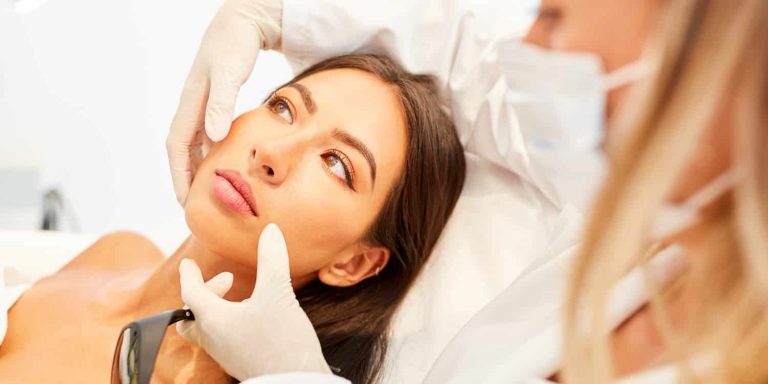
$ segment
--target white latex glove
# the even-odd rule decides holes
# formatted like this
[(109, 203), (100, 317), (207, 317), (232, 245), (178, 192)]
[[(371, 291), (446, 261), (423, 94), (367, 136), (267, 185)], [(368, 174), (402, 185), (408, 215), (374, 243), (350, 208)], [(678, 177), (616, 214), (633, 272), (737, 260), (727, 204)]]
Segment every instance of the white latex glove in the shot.
[[(219, 297), (222, 297), (230, 290), (233, 283), (233, 277), (232, 273), (228, 272), (222, 272), (205, 282), (206, 288), (215, 294)], [(189, 309), (186, 305), (184, 309)]]
[(280, 43), (282, 8), (282, 0), (226, 0), (211, 22), (204, 36), (190, 72), (186, 80), (177, 111), (173, 119), (166, 143), (175, 193), (180, 204), (184, 205), (194, 174), (211, 142), (223, 139), (229, 132), (237, 95), (241, 86), (250, 76), (260, 50), (276, 48)]
[(242, 302), (231, 302), (223, 299), (206, 287), (200, 270), (192, 260), (184, 259), (180, 265), (181, 292), (183, 301), (194, 312), (195, 320), (177, 323), (177, 331), (185, 338), (198, 344), (232, 376), (241, 381), (262, 375), (289, 372), (316, 372), (330, 374), (330, 370), (323, 356), (319, 341), (312, 325), (297, 301), (291, 284), (288, 254), (283, 236), (276, 224), (269, 224), (261, 234), (258, 247), (257, 278), (252, 296)]

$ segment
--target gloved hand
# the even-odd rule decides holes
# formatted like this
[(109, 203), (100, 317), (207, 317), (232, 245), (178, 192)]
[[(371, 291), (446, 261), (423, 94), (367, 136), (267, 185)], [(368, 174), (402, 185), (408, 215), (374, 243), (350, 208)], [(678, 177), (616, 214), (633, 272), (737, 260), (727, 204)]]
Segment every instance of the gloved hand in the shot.
[(331, 370), (324, 359), (319, 341), (312, 325), (296, 299), (290, 280), (288, 254), (283, 236), (276, 224), (269, 224), (262, 232), (258, 247), (257, 278), (252, 296), (242, 302), (226, 301), (206, 287), (200, 270), (192, 260), (184, 259), (180, 265), (181, 292), (183, 301), (194, 312), (195, 320), (177, 323), (177, 331), (185, 338), (198, 344), (231, 375), (240, 381), (262, 375), (289, 372), (316, 372), (330, 374)]
[(180, 204), (184, 205), (194, 174), (211, 142), (223, 139), (229, 132), (237, 95), (241, 86), (250, 76), (260, 49), (274, 49), (280, 44), (282, 8), (282, 0), (226, 0), (211, 22), (204, 36), (191, 70), (186, 80), (177, 111), (173, 119), (166, 143), (175, 193)]

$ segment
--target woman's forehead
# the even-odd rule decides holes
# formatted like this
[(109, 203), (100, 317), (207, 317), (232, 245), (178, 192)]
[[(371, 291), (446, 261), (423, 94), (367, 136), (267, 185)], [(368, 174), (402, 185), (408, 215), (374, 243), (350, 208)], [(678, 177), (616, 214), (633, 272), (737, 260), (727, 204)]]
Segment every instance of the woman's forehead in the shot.
[[(291, 90), (304, 104), (311, 103), (314, 110), (313, 114), (317, 114), (321, 119), (353, 133), (375, 141), (381, 140), (380, 135), (396, 135), (396, 131), (405, 131), (405, 121), (400, 100), (395, 87), (386, 83), (374, 75), (360, 70), (343, 68), (324, 71), (313, 74), (296, 82), (296, 87)], [(297, 88), (304, 88), (307, 95), (303, 95), (302, 91)]]
[[(406, 136), (407, 132), (403, 109), (396, 88), (370, 73), (355, 69), (333, 69), (311, 75), (296, 82), (299, 87), (304, 87), (311, 95), (315, 110), (314, 114), (318, 124), (330, 130), (341, 130), (360, 140), (367, 146), (381, 167), (383, 179), (392, 179), (403, 166), (407, 145)], [(298, 89), (294, 88), (290, 90), (296, 98), (305, 98)]]
[(356, 69), (344, 68), (321, 71), (295, 82), (308, 88), (312, 93), (324, 98), (324, 102), (333, 104), (338, 103), (374, 104), (378, 106), (384, 104), (384, 108), (391, 108), (387, 103), (398, 102), (396, 87), (386, 83), (374, 74)]

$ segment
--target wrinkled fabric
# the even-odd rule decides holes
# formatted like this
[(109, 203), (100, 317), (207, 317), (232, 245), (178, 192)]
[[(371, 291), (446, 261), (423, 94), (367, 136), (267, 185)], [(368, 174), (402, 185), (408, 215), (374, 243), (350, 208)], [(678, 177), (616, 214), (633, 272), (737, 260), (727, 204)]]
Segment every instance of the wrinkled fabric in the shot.
[(0, 346), (1, 346), (6, 334), (8, 326), (8, 312), (22, 294), (31, 286), (31, 282), (20, 279), (20, 275), (13, 269), (0, 263)]
[[(579, 146), (548, 148), (537, 146), (538, 133), (546, 133), (539, 122), (528, 123), (530, 114), (539, 114), (548, 105), (516, 103), (514, 85), (501, 60), (505, 47), (515, 46), (528, 24), (530, 14), (517, 3), (499, 2), (484, 8), (458, 1), (406, 1), (380, 2), (287, 0), (284, 5), (282, 50), (296, 71), (326, 58), (351, 52), (387, 54), (411, 72), (431, 74), (435, 76), (467, 153), (467, 177), (462, 195), (425, 269), (406, 297), (393, 322), (383, 380), (392, 383), (421, 382), (440, 353), (467, 321), (533, 266), (544, 264), (577, 245), (582, 221), (592, 193), (602, 177), (602, 155), (596, 149), (600, 132), (575, 132), (567, 136)], [(561, 133), (569, 127), (551, 127)]]

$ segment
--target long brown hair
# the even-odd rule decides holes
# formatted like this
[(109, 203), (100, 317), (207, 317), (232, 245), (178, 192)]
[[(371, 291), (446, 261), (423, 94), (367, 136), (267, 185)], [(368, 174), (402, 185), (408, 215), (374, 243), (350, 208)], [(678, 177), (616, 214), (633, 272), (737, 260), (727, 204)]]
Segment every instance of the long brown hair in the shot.
[(390, 192), (386, 203), (363, 240), (371, 245), (385, 247), (390, 250), (390, 261), (377, 276), (345, 288), (331, 287), (316, 280), (297, 291), (297, 298), (310, 319), (318, 335), (326, 360), (336, 373), (358, 384), (378, 382), (387, 347), (387, 337), (393, 314), (425, 264), (453, 209), (463, 186), (465, 175), (465, 158), (452, 119), (442, 108), (441, 100), (433, 76), (410, 74), (386, 56), (355, 54), (330, 58), (309, 67), (288, 83), (293, 83), (318, 72), (343, 68), (360, 70), (374, 75), (395, 89), (398, 94), (407, 129), (407, 147), (405, 165), (399, 180)]
[[(625, 108), (622, 127), (613, 128), (630, 134), (613, 159), (611, 174), (597, 201), (569, 287), (566, 328), (566, 356), (563, 376), (568, 383), (603, 383), (612, 381), (611, 350), (605, 315), (612, 288), (628, 270), (644, 265), (650, 224), (654, 214), (673, 188), (685, 179), (694, 153), (700, 150), (706, 134), (715, 128), (733, 136), (730, 163), (740, 177), (738, 184), (721, 208), (697, 224), (706, 242), (701, 248), (701, 254), (692, 255), (688, 268), (668, 287), (652, 287), (651, 310), (664, 341), (667, 355), (680, 369), (682, 382), (731, 383), (768, 383), (768, 365), (764, 361), (768, 346), (768, 128), (768, 4), (765, 0), (675, 0), (664, 2), (656, 40), (660, 71), (654, 80), (642, 85), (629, 108)], [(684, 289), (687, 301), (684, 327), (671, 327), (669, 298)], [(696, 359), (711, 358), (704, 372), (696, 372)], [(729, 103), (731, 115), (719, 114), (724, 103)], [(712, 152), (712, 156), (725, 157), (729, 154)]]

